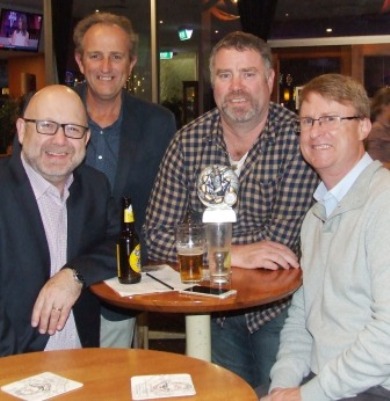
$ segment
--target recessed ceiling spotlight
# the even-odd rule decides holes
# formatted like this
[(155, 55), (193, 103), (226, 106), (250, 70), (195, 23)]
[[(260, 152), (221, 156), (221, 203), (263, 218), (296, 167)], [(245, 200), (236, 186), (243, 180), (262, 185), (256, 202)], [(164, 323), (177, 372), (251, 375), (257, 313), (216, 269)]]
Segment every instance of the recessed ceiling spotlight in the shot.
[(333, 29), (331, 28), (326, 28), (326, 32), (329, 33), (333, 32)]
[(217, 30), (215, 30), (214, 33), (217, 34), (220, 32)]
[(159, 23), (162, 24), (165, 22), (162, 20), (160, 20)]
[(289, 13), (285, 13), (285, 17), (289, 18), (287, 17), (289, 17)]

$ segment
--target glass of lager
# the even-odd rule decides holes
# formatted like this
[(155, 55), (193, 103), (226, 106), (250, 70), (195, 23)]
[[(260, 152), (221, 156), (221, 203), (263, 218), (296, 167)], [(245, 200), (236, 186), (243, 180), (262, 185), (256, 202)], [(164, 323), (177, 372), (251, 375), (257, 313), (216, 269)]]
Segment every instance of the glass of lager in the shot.
[(189, 222), (187, 223), (183, 223), (176, 227), (176, 246), (180, 270), (181, 280), (184, 283), (199, 283), (202, 279), (202, 273), (203, 261), (205, 250), (205, 234), (203, 225)]

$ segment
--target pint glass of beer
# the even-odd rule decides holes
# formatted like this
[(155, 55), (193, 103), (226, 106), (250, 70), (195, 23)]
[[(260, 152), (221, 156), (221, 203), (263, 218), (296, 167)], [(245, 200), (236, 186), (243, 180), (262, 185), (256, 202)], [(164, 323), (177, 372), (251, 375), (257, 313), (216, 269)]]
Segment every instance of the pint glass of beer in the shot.
[(176, 227), (176, 246), (180, 270), (181, 280), (184, 283), (199, 283), (202, 279), (202, 275), (203, 259), (205, 251), (205, 234), (203, 224), (188, 223), (183, 223)]

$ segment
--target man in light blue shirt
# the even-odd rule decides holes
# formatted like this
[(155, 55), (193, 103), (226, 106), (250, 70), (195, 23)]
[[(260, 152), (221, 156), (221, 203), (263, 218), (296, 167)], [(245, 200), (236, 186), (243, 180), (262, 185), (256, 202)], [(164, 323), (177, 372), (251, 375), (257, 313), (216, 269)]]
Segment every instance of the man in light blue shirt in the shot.
[(313, 79), (303, 89), (299, 121), (301, 151), (306, 160), (318, 173), (322, 181), (315, 193), (316, 204), (307, 213), (301, 231), (303, 285), (294, 296), (285, 325), (281, 333), (281, 341), (276, 363), (272, 368), (270, 393), (261, 401), (327, 401), (332, 400), (377, 401), (390, 399), (390, 257), (388, 250), (390, 238), (390, 173), (380, 162), (375, 161), (365, 152), (363, 142), (371, 129), (369, 100), (363, 86), (351, 78), (337, 74), (326, 74)]

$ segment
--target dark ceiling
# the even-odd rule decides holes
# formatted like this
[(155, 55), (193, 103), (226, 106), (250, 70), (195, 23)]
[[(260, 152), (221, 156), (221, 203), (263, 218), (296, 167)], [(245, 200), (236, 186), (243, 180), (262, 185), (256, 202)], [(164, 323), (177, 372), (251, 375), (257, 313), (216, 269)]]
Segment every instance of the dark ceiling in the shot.
[[(367, 14), (371, 14), (379, 12), (385, 0), (277, 0), (276, 20), (283, 20), (287, 12), (290, 19), (301, 19), (320, 18), (325, 17), (330, 18), (334, 16)], [(145, 8), (145, 4), (149, 4), (147, 0), (78, 0), (73, 0), (74, 6), (74, 14), (80, 17), (92, 12), (97, 8), (109, 10), (116, 12), (122, 12), (128, 10), (133, 14), (132, 10), (138, 11), (140, 7)], [(193, 4), (202, 2), (202, 0), (195, 1), (187, 0), (166, 1), (170, 13), (178, 11), (184, 15), (190, 13), (193, 8)], [(12, 6), (19, 6), (39, 10), (43, 9), (43, 0), (13, 0)], [(230, 0), (222, 0), (221, 3), (234, 3)]]
[[(382, 23), (372, 19), (381, 16), (381, 12), (384, 2), (390, 0), (273, 0), (278, 3), (272, 25), (271, 38), (300, 37), (308, 33), (312, 36), (317, 37), (325, 36), (325, 27), (329, 24), (335, 24), (334, 36), (362, 35), (361, 30), (366, 34), (390, 34), (390, 24), (388, 18)], [(187, 24), (192, 26), (200, 32), (201, 21), (200, 14), (202, 7), (213, 5), (229, 15), (233, 14), (238, 15), (236, 0), (157, 0), (158, 19), (165, 22), (159, 26), (159, 42), (160, 48), (173, 48), (177, 51), (187, 51), (192, 44), (178, 41), (177, 30), (180, 25)], [(144, 36), (149, 34), (149, 23), (144, 23), (150, 21), (149, 0), (73, 0), (73, 15), (77, 19), (93, 12), (97, 9), (125, 15), (131, 18), (137, 32)], [(216, 40), (227, 32), (241, 28), (240, 18), (225, 21), (211, 17), (210, 35), (217, 34)], [(43, 11), (43, 0), (12, 0), (12, 7), (35, 11)], [(386, 17), (390, 18), (388, 9)]]

